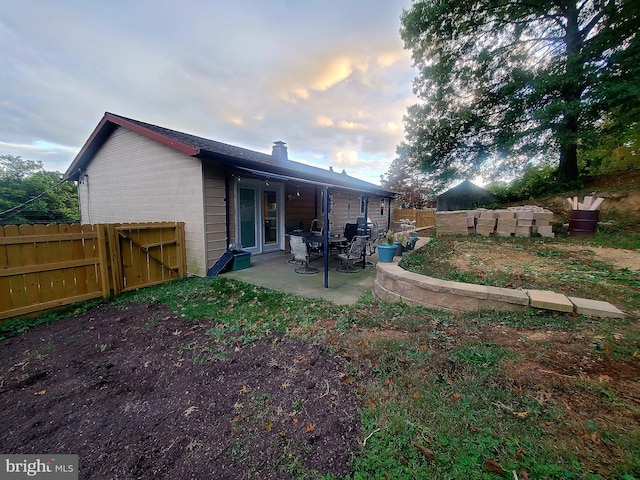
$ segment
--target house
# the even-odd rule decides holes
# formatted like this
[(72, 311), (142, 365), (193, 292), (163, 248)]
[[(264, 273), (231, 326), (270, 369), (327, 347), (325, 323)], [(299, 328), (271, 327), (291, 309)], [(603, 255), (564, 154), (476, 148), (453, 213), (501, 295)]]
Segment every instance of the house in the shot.
[(474, 209), (480, 207), (489, 205), (496, 202), (497, 198), (491, 193), (467, 180), (466, 180), (436, 197), (437, 205), (437, 211), (448, 211)]
[(288, 249), (287, 234), (296, 229), (308, 229), (313, 219), (319, 219), (334, 234), (340, 234), (347, 222), (355, 222), (358, 217), (365, 217), (385, 228), (391, 224), (391, 207), (394, 193), (381, 187), (332, 170), (326, 170), (289, 160), (286, 144), (280, 141), (274, 143), (271, 155), (199, 137), (106, 112), (97, 126), (64, 174), (65, 179), (78, 181), (82, 223), (112, 223), (166, 221), (181, 221), (185, 223), (185, 239), (188, 274), (203, 276), (232, 243), (242, 244), (242, 249), (256, 255)]

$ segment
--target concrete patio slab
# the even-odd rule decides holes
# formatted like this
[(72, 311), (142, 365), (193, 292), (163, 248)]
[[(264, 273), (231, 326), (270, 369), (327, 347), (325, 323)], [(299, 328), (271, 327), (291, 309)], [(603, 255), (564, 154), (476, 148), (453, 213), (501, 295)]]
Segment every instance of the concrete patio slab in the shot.
[[(296, 274), (294, 270), (296, 266), (288, 263), (292, 255), (279, 252), (275, 254), (252, 256), (252, 267), (242, 270), (225, 272), (221, 276), (225, 278), (231, 278), (248, 283), (310, 298), (324, 299), (340, 305), (347, 304), (354, 304), (368, 291), (372, 291), (377, 269), (369, 266), (363, 269), (360, 264), (358, 273), (340, 273), (335, 270), (340, 265), (340, 261), (330, 257), (329, 268), (328, 288), (324, 288), (323, 258), (311, 262), (311, 266), (319, 269), (319, 273), (310, 275)], [(375, 263), (378, 261), (377, 255), (367, 258)]]

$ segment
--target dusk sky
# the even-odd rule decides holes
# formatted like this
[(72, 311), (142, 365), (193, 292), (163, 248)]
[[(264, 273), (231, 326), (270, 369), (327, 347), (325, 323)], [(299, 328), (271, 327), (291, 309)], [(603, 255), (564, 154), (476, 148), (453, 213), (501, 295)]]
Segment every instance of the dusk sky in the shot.
[(409, 52), (404, 50), (399, 34), (401, 9), (410, 7), (411, 0), (212, 0), (64, 1), (0, 0), (0, 155), (9, 154), (42, 161), (47, 170), (64, 172), (102, 117), (105, 111), (269, 154), (274, 140), (287, 142), (290, 159), (337, 170), (377, 184), (395, 156), (395, 148), (404, 137), (402, 119), (408, 105), (416, 102), (411, 85), (414, 75)]

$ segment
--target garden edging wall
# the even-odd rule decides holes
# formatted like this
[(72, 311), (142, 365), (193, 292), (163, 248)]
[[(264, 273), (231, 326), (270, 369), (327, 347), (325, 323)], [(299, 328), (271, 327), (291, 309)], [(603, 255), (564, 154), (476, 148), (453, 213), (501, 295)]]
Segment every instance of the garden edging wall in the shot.
[[(398, 266), (399, 257), (395, 257), (392, 263), (379, 262), (376, 266), (377, 272), (372, 293), (378, 298), (390, 302), (402, 301), (410, 305), (455, 312), (483, 310), (512, 311), (521, 311), (531, 308), (538, 308), (603, 317), (624, 318), (624, 313), (607, 302), (573, 298), (552, 292), (533, 290), (518, 290), (443, 280), (407, 271)], [(415, 248), (424, 245), (426, 239), (421, 238)]]
[(378, 263), (376, 278), (374, 284), (374, 293), (378, 298), (391, 302), (401, 301), (414, 306), (423, 306), (429, 308), (456, 312), (486, 309), (501, 310), (526, 310), (529, 306), (529, 297), (524, 291), (443, 280), (406, 271), (394, 263)]

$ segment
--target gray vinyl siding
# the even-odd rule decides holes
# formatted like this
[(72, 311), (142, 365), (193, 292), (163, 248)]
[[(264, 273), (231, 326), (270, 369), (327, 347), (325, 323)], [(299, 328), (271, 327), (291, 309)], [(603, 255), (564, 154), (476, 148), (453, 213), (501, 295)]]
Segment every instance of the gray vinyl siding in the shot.
[(227, 240), (226, 223), (225, 181), (224, 170), (216, 164), (207, 164), (204, 170), (205, 200), (205, 218), (206, 248), (207, 268), (210, 268), (227, 249), (227, 242), (232, 242), (235, 237), (235, 213), (234, 190), (233, 185), (229, 185), (229, 225), (230, 229), (229, 236)]
[[(361, 196), (357, 194), (346, 192), (334, 192), (332, 196), (333, 205), (332, 206), (330, 224), (331, 222), (331, 230), (334, 234), (343, 233), (345, 224), (348, 223), (355, 223), (358, 217), (363, 216), (360, 209)], [(368, 214), (368, 218), (373, 222), (378, 223), (381, 228), (386, 230), (387, 226), (387, 218), (389, 210), (389, 200), (385, 198), (384, 213), (381, 215), (380, 206), (380, 197), (369, 197)]]

